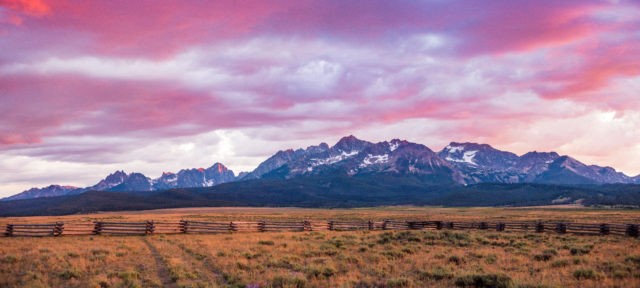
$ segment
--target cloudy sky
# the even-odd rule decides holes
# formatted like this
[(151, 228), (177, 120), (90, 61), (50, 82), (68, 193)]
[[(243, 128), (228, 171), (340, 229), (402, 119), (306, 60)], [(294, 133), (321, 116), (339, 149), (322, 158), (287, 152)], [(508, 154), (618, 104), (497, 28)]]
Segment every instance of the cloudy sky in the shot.
[(163, 172), (222, 163), (237, 172), (249, 170), (278, 150), (335, 141), (349, 133), (371, 142), (399, 138), (422, 143), (437, 151), (452, 141), (480, 142), (520, 154), (533, 150), (566, 153), (586, 163), (612, 166), (632, 176), (640, 173), (640, 7), (639, 1), (525, 1), (511, 0), (341, 1), (142, 1), (0, 0), (0, 198), (29, 188), (54, 183), (81, 186), (91, 185), (118, 168), (156, 178)]

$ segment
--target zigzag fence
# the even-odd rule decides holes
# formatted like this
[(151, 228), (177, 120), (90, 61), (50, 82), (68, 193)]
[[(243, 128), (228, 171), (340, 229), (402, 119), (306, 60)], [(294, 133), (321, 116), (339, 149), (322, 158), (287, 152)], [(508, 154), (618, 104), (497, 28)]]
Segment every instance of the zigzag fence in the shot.
[(163, 234), (207, 234), (245, 232), (312, 231), (403, 230), (476, 230), (511, 231), (587, 235), (624, 235), (632, 237), (640, 237), (640, 224), (623, 224), (523, 221), (502, 222), (490, 221), (485, 222), (469, 221), (432, 221), (410, 220), (385, 220), (377, 221), (339, 220), (318, 221), (314, 220), (278, 220), (211, 222), (186, 220), (158, 222), (154, 221), (132, 222), (72, 222), (66, 223), (60, 222), (44, 224), (7, 224), (4, 236), (11, 237), (17, 236), (32, 237), (75, 235), (140, 235)]

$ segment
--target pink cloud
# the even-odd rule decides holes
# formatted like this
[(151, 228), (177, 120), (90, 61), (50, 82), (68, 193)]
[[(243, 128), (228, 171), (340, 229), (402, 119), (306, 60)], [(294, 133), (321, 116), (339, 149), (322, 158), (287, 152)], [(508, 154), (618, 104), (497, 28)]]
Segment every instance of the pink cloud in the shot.
[(36, 16), (41, 16), (49, 14), (52, 11), (48, 4), (41, 0), (0, 0), (0, 6), (4, 6), (8, 8), (17, 12), (22, 13), (29, 15)]

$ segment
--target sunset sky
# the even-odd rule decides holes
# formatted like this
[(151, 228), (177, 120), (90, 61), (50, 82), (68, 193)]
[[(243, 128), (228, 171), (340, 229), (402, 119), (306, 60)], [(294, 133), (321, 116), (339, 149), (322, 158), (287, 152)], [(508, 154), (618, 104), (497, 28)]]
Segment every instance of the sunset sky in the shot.
[(640, 1), (479, 1), (475, 0), (391, 1), (138, 1), (0, 0), (0, 198), (28, 188), (53, 184), (88, 186), (114, 171), (139, 172), (156, 179), (163, 171), (209, 166), (220, 161), (236, 172), (251, 170), (279, 149), (304, 147), (324, 142), (331, 144), (349, 133), (371, 142), (399, 138), (424, 144), (437, 151), (452, 141), (480, 142), (520, 154), (533, 150), (566, 153), (585, 163), (612, 166), (632, 176), (640, 174)]

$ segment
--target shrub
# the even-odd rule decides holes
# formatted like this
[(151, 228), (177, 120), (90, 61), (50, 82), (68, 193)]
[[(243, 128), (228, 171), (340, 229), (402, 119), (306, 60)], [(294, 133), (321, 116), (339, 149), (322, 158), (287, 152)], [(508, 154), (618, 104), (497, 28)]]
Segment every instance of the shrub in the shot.
[(68, 252), (66, 255), (70, 258), (78, 258), (80, 255), (76, 253), (72, 252)]
[(109, 255), (110, 252), (108, 250), (100, 249), (93, 249), (95, 250), (91, 250), (91, 255), (89, 258), (90, 261), (105, 260), (107, 255)]
[(414, 252), (411, 248), (407, 247), (405, 247), (401, 249), (402, 252), (406, 254), (414, 254)]
[(61, 271), (63, 272), (58, 273), (58, 276), (62, 278), (62, 279), (69, 280), (73, 278), (78, 279), (80, 276), (80, 272), (72, 268), (73, 269), (68, 269)]
[(541, 253), (542, 254), (534, 255), (534, 260), (539, 261), (548, 261), (552, 259), (556, 254), (557, 256), (557, 251), (552, 249), (548, 250), (546, 250)]
[(446, 279), (452, 279), (454, 275), (450, 272), (441, 267), (436, 267), (429, 271), (418, 271), (417, 274), (418, 274), (417, 278), (423, 281), (428, 280), (433, 280), (438, 281)]
[(629, 256), (625, 258), (625, 262), (631, 263), (636, 265), (639, 266), (640, 266), (640, 255), (635, 255), (633, 256)]
[(249, 270), (252, 268), (248, 265), (240, 262), (236, 262), (236, 268), (240, 270)]
[(258, 241), (258, 244), (261, 245), (271, 246), (275, 245), (274, 241), (268, 240), (262, 240)]
[(494, 254), (489, 254), (485, 259), (485, 263), (488, 264), (495, 264), (495, 263), (497, 260), (497, 256)]
[(597, 279), (600, 277), (598, 273), (591, 269), (579, 269), (575, 271), (574, 271), (573, 275), (576, 279), (580, 280), (585, 279)]
[(591, 246), (586, 246), (584, 247), (576, 247), (570, 248), (570, 251), (571, 255), (585, 255), (589, 253), (593, 247)]
[(497, 274), (474, 274), (458, 277), (455, 281), (455, 285), (459, 287), (464, 287), (487, 288), (491, 287), (500, 288), (508, 288), (513, 286), (513, 282), (511, 278), (505, 275)]
[(565, 259), (561, 259), (563, 260), (558, 260), (551, 263), (551, 267), (556, 268), (565, 267), (570, 265), (569, 261)]
[(386, 250), (388, 251), (383, 251), (381, 254), (387, 258), (390, 259), (399, 259), (404, 257), (404, 253), (398, 251), (392, 250)]
[(465, 262), (464, 258), (463, 258), (459, 256), (453, 255), (448, 258), (448, 262), (452, 263), (456, 265), (460, 265), (464, 263)]
[(398, 233), (394, 236), (395, 240), (413, 242), (419, 242), (422, 240), (416, 236), (418, 235), (411, 231), (403, 231)]
[(12, 255), (8, 255), (3, 258), (2, 259), (0, 262), (10, 264), (16, 263), (18, 259), (14, 256)]
[(302, 278), (296, 277), (277, 276), (271, 280), (269, 284), (270, 287), (277, 288), (293, 287), (298, 288), (305, 288), (307, 285), (307, 280)]
[(101, 255), (108, 255), (110, 252), (108, 250), (100, 249), (93, 249), (95, 250), (91, 250), (92, 255), (96, 256)]
[(408, 279), (402, 278), (398, 278), (394, 279), (389, 279), (386, 286), (390, 288), (394, 288), (409, 287), (410, 285), (410, 283)]
[(336, 271), (332, 268), (328, 267), (321, 268), (313, 267), (308, 267), (305, 271), (305, 275), (309, 278), (319, 278), (322, 276), (328, 278), (334, 275), (335, 275)]
[(246, 287), (246, 285), (242, 282), (238, 276), (230, 274), (224, 273), (222, 274), (224, 281), (228, 284), (225, 286), (229, 288), (242, 287)]

